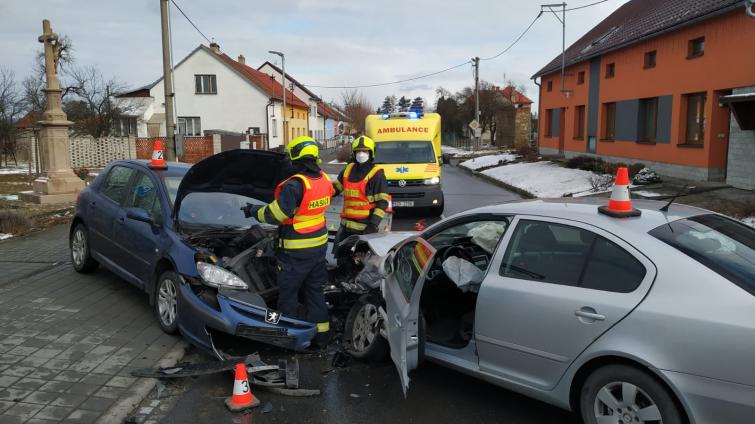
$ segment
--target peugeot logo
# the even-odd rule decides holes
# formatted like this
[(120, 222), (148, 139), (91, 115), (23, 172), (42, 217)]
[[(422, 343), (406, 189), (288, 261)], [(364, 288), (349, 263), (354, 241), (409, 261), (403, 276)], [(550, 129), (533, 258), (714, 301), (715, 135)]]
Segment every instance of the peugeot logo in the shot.
[(402, 179), (403, 180), (399, 180), (398, 183), (399, 187), (405, 187), (406, 185), (406, 181)]

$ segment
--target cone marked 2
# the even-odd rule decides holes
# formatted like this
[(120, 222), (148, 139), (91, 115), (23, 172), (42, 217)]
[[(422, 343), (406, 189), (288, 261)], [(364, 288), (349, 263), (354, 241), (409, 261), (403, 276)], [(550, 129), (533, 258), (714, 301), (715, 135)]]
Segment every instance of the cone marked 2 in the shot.
[(641, 216), (641, 211), (633, 208), (629, 193), (629, 184), (628, 169), (625, 167), (619, 167), (617, 172), (611, 195), (607, 206), (601, 206), (598, 208), (599, 212), (614, 217), (620, 217)]
[(150, 163), (150, 168), (161, 169), (167, 169), (167, 164), (164, 157), (163, 145), (160, 139), (156, 139), (153, 146), (153, 151)]
[(259, 399), (255, 398), (251, 392), (248, 380), (245, 363), (240, 363), (236, 365), (233, 392), (232, 396), (225, 400), (226, 405), (230, 411), (235, 412), (258, 406), (260, 403)]

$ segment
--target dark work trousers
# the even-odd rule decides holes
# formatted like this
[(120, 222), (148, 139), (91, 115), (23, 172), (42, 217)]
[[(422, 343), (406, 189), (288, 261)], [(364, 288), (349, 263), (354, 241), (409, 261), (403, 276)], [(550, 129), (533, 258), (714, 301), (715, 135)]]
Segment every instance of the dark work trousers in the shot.
[(321, 346), (326, 345), (330, 338), (329, 323), (329, 315), (324, 297), (323, 286), (327, 281), (328, 275), (324, 255), (318, 254), (312, 256), (297, 254), (293, 255), (281, 250), (277, 255), (280, 267), (278, 274), (279, 297), (278, 302), (278, 308), (283, 315), (301, 319), (297, 314), (299, 299), (301, 297), (307, 312), (306, 320), (317, 324), (318, 332), (313, 342)]

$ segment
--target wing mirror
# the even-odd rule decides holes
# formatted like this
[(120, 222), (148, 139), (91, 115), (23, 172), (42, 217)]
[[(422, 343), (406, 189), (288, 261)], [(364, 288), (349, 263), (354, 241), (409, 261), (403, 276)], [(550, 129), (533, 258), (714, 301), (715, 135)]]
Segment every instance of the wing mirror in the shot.
[(394, 257), (394, 253), (392, 252), (386, 255), (382, 260), (379, 265), (378, 270), (381, 276), (386, 277), (393, 273), (394, 269), (393, 264)]
[(133, 220), (138, 221), (144, 222), (152, 225), (154, 222), (152, 218), (146, 210), (139, 208), (128, 208), (126, 212), (126, 217)]

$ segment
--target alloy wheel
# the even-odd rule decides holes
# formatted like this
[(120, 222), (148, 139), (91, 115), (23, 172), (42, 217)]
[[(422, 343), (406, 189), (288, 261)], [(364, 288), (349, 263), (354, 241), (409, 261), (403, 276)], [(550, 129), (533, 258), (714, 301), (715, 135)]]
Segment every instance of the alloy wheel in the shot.
[(377, 307), (373, 304), (369, 303), (365, 303), (354, 320), (352, 334), (352, 341), (353, 347), (356, 351), (361, 352), (366, 351), (374, 341), (375, 337), (379, 337), (379, 313)]
[(71, 247), (72, 255), (72, 259), (75, 265), (79, 267), (83, 265), (87, 249), (86, 238), (83, 229), (77, 228), (74, 233), (72, 240)]
[(594, 414), (598, 424), (663, 424), (662, 416), (657, 404), (644, 390), (633, 384), (623, 381), (617, 381), (606, 384), (599, 390), (594, 402)]
[(158, 312), (160, 320), (165, 327), (169, 327), (173, 325), (176, 319), (177, 297), (176, 287), (173, 281), (169, 279), (163, 279), (160, 284), (158, 294)]

